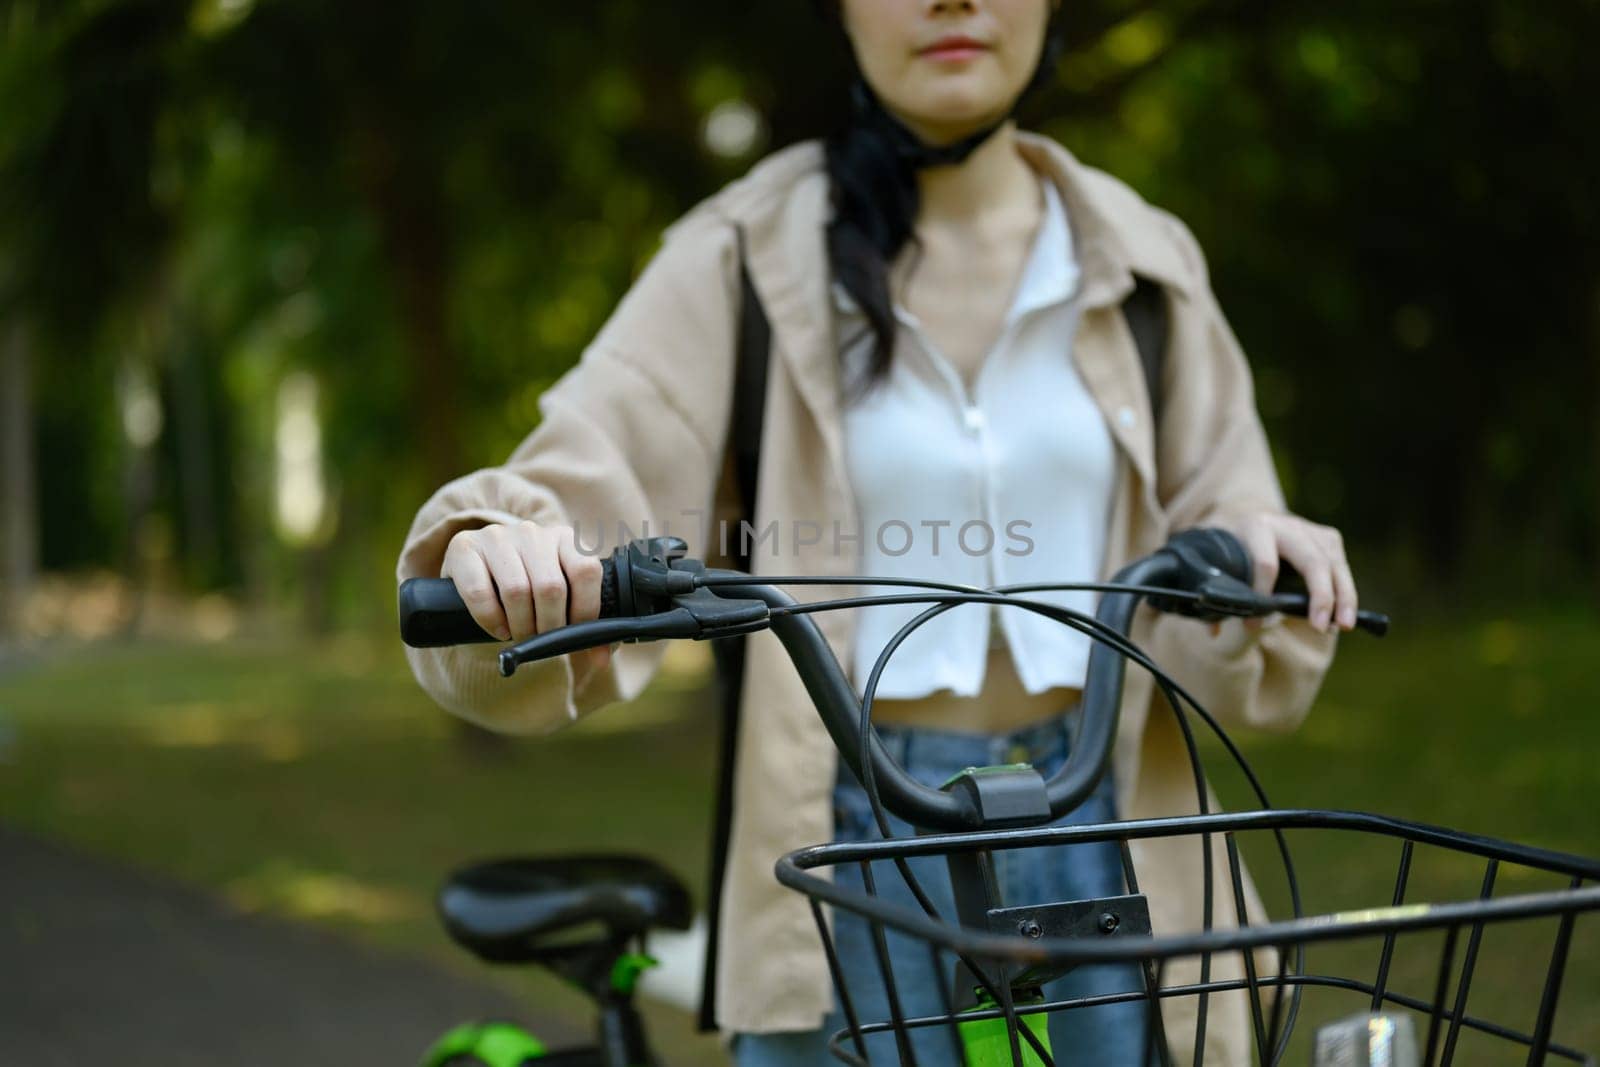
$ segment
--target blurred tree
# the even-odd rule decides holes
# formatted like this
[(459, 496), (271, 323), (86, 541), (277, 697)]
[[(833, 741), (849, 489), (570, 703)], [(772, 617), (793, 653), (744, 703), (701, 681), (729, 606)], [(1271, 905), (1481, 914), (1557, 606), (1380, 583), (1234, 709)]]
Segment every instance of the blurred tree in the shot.
[[(9, 267), (0, 283), (0, 320), (8, 330), (8, 388), (21, 393), (20, 403), (37, 405), (41, 417), (31, 427), (24, 418), (4, 435), (9, 544), (22, 571), (32, 565), (31, 545), (42, 545), (44, 564), (64, 562), (56, 549), (74, 543), (98, 559), (108, 558), (116, 521), (108, 512), (85, 506), (89, 480), (76, 465), (96, 438), (96, 428), (117, 421), (109, 354), (77, 361), (66, 374), (48, 358), (69, 350), (93, 350), (98, 328), (119, 301), (136, 298), (146, 266), (171, 233), (151, 194), (151, 164), (157, 145), (156, 124), (171, 93), (169, 50), (182, 34), (183, 14), (171, 4), (125, 3), (88, 13), (83, 6), (13, 2), (0, 9), (6, 44), (0, 55), (0, 246)], [(14, 468), (32, 457), (42, 470), (37, 480)], [(66, 526), (60, 539), (39, 535), (54, 520)], [(114, 468), (115, 451), (98, 462)]]
[(1591, 417), (1600, 391), (1592, 318), (1600, 236), (1600, 152), (1587, 102), (1600, 98), (1600, 78), (1583, 45), (1600, 29), (1600, 3), (1578, 0), (1529, 6), (1508, 0), (1280, 5), (1264, 20), (1199, 37), (1175, 30), (1166, 4), (1115, 29), (1104, 47), (1130, 61), (1171, 40), (1167, 55), (1100, 115), (1079, 110), (1095, 93), (1094, 62), (1063, 76), (1063, 118), (1050, 128), (1190, 221), (1211, 255), (1214, 281), (1257, 369), (1258, 393), (1297, 506), (1341, 525), (1360, 544), (1417, 561), (1416, 580), (1431, 587), (1469, 573), (1554, 591), (1569, 586), (1579, 560), (1594, 572), (1600, 423)]

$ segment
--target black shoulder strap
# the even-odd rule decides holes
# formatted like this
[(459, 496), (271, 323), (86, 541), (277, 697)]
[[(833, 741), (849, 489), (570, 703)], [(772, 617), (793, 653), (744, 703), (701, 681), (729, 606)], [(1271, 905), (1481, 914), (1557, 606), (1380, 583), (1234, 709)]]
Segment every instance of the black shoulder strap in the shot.
[[(742, 227), (736, 227), (740, 266), (740, 315), (737, 328), (737, 355), (728, 444), (733, 452), (741, 518), (753, 522), (756, 498), (771, 336), (770, 324), (750, 276), (746, 260), (745, 239)], [(749, 558), (742, 550), (744, 539), (736, 533), (737, 545), (735, 552), (739, 569), (748, 570)]]
[(1122, 310), (1137, 347), (1149, 397), (1152, 414), (1158, 426), (1162, 410), (1163, 392), (1163, 376), (1168, 330), (1168, 319), (1165, 295), (1159, 284), (1141, 276), (1135, 276), (1135, 288), (1124, 301)]
[[(744, 232), (737, 228), (740, 269), (740, 308), (736, 339), (736, 363), (728, 441), (739, 500), (738, 523), (754, 522), (771, 332), (770, 324), (751, 280), (746, 262)], [(744, 674), (746, 637), (740, 637), (712, 641), (722, 716), (722, 726), (707, 905), (708, 925), (698, 1029), (704, 1031), (716, 1030), (716, 963), (719, 941), (720, 906), (732, 819), (734, 770), (739, 730), (740, 694)], [(750, 560), (740, 525), (729, 532), (738, 569), (749, 571)]]

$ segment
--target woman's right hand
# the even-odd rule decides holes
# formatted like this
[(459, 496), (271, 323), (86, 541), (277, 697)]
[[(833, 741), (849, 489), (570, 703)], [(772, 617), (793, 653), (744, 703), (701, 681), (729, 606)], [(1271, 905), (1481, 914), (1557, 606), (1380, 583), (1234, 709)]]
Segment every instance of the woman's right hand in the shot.
[[(494, 524), (455, 533), (447, 547), (439, 576), (451, 579), (479, 627), (503, 640), (519, 640), (575, 622), (595, 620), (600, 611), (602, 567), (601, 558), (578, 550), (573, 529), (565, 526), (542, 526), (530, 520), (514, 524)], [(581, 654), (592, 671), (603, 668), (610, 661), (611, 647), (601, 646)]]

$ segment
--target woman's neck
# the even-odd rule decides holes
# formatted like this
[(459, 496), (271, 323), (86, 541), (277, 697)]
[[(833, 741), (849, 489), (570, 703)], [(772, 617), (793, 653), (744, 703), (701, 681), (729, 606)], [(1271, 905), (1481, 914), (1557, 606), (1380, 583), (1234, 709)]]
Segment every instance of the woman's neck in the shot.
[(919, 225), (962, 228), (976, 224), (983, 225), (1002, 217), (1022, 216), (1030, 218), (1037, 212), (1040, 196), (1037, 176), (1018, 152), (1015, 121), (1007, 121), (960, 164), (922, 169), (917, 174), (920, 196)]

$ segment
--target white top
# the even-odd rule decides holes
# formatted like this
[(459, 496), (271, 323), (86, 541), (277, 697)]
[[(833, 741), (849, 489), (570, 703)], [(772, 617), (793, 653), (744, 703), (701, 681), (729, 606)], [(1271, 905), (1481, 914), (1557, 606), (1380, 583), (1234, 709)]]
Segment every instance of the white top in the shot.
[[(1067, 216), (1054, 184), (1044, 179), (1045, 214), (998, 341), (980, 366), (972, 394), (910, 313), (896, 304), (896, 347), (888, 377), (843, 411), (847, 465), (862, 524), (860, 573), (941, 580), (978, 586), (1099, 579), (1116, 479), (1114, 444), (1100, 409), (1085, 388), (1071, 355), (1078, 314), (1079, 271)], [(1007, 641), (1021, 681), (1029, 693), (1084, 683), (1090, 639), (1050, 619), (1021, 609), (964, 605), (949, 610), (918, 628), (893, 654), (876, 691), (883, 698), (915, 698), (945, 689), (966, 697), (981, 692), (990, 641)], [(853, 677), (860, 693), (877, 656), (900, 627), (929, 604), (859, 607)], [(833, 288), (845, 381), (852, 382), (870, 355), (873, 338), (855, 301), (836, 281)], [(1092, 592), (1027, 594), (1063, 606), (1092, 613), (1098, 598)], [(858, 592), (910, 593), (912, 588), (876, 586)]]

